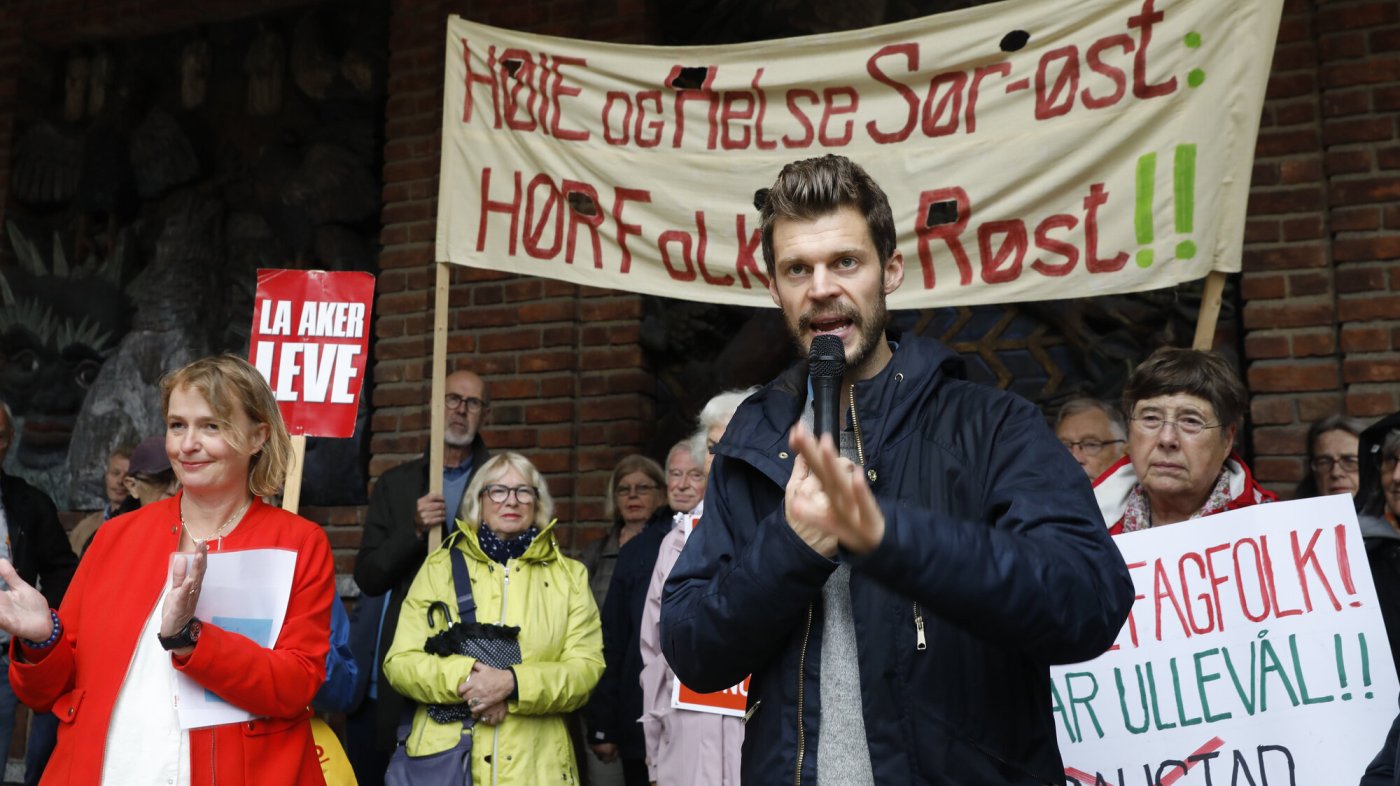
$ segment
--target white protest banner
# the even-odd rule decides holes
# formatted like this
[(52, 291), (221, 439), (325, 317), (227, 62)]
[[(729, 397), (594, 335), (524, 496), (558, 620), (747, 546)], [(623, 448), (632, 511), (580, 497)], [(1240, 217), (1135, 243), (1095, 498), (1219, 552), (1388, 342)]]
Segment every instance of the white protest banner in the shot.
[(895, 308), (1055, 299), (1164, 288), (1218, 271), (1238, 272), (1254, 146), (1283, 0), (1009, 0), (878, 28), (749, 44), (678, 48), (613, 45), (511, 32), (451, 17), (448, 25), (437, 249), (440, 261), (696, 301), (770, 306), (754, 199), (786, 162), (835, 152), (863, 165), (889, 193), (907, 281), (890, 299)]
[(1116, 537), (1138, 590), (1132, 613), (1112, 650), (1091, 662), (1052, 669), (1054, 718), (1068, 783), (1080, 786), (1269, 785), (1354, 784), (1380, 747), (1397, 711), (1397, 678), (1351, 499), (1341, 495), (1254, 506), (1197, 520)]

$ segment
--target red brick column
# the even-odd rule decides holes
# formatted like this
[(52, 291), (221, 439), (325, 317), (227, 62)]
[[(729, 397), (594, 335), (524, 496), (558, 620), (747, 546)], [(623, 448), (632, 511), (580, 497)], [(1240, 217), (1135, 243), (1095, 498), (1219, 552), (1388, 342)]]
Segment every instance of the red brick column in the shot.
[[(494, 400), (491, 420), (482, 431), (492, 449), (521, 451), (547, 474), (561, 523), (595, 525), (588, 538), (600, 532), (608, 476), (617, 459), (645, 444), (653, 414), (654, 379), (643, 368), (638, 333), (642, 306), (639, 296), (458, 267), (452, 272), (449, 369), (471, 368), (490, 382)], [(378, 302), (371, 476), (424, 451), (427, 439), (434, 259), (446, 25), (451, 4), (395, 2), (391, 18), (389, 92), (386, 131), (381, 268)], [(471, 12), (470, 18), (497, 26), (604, 40), (635, 40), (646, 31), (640, 2), (602, 9), (579, 2), (520, 2)], [(565, 546), (573, 545), (575, 528), (566, 526), (560, 533)]]
[(1400, 175), (1400, 149), (1397, 145), (1396, 109), (1400, 101), (1400, 5), (1382, 0), (1354, 2), (1288, 2), (1281, 26), (1258, 143), (1247, 230), (1243, 281), (1245, 344), (1254, 426), (1255, 471), (1268, 486), (1287, 493), (1302, 475), (1306, 429), (1311, 421), (1337, 411), (1368, 418), (1395, 410), (1399, 401), (1393, 382), (1400, 379), (1395, 350), (1400, 339)]

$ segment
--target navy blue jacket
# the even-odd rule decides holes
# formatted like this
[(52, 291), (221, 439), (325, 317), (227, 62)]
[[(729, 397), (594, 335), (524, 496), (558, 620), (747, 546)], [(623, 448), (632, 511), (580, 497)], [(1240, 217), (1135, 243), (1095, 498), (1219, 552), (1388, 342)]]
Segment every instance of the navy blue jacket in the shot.
[(640, 630), (646, 595), (662, 541), (671, 529), (674, 512), (663, 504), (650, 518), (644, 529), (620, 548), (601, 616), (606, 668), (590, 700), (587, 710), (589, 726), (588, 744), (617, 743), (622, 758), (644, 759), (646, 755), (645, 740), (640, 720), (642, 712)]
[(362, 674), (351, 645), (351, 623), (342, 600), (337, 593), (333, 600), (331, 611), (330, 646), (326, 659), (326, 679), (312, 700), (312, 706), (315, 711), (323, 713), (347, 713), (353, 711), (361, 701), (367, 681), (367, 674)]
[[(1064, 776), (1051, 714), (1048, 665), (1092, 659), (1110, 647), (1128, 614), (1134, 592), (1130, 576), (1101, 519), (1087, 477), (1051, 433), (1037, 409), (1017, 396), (956, 379), (962, 362), (938, 342), (906, 336), (878, 376), (854, 386), (854, 421), (864, 455), (865, 471), (887, 521), (883, 542), (868, 556), (837, 555), (853, 564), (851, 583), (866, 735), (877, 784), (1063, 784)], [(819, 673), (823, 618), (821, 587), (838, 564), (810, 549), (783, 520), (783, 494), (793, 466), (786, 435), (806, 402), (806, 363), (787, 372), (741, 405), (715, 452), (703, 518), (667, 580), (661, 616), (662, 650), (679, 679), (701, 692), (728, 688), (752, 672), (743, 755), (744, 783), (815, 783), (822, 706)], [(919, 647), (920, 620), (927, 647)]]
[(1358, 786), (1395, 786), (1400, 783), (1400, 716), (1397, 716), (1391, 727), (1380, 751), (1368, 766)]

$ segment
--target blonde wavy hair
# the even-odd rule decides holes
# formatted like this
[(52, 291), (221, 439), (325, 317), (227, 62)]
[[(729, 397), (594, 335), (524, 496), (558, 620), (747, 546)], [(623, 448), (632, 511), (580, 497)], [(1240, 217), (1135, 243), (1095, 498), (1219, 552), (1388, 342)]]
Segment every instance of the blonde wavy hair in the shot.
[(543, 529), (553, 518), (554, 504), (545, 479), (535, 466), (523, 455), (515, 452), (504, 452), (494, 456), (484, 463), (481, 468), (475, 471), (464, 493), (458, 512), (458, 518), (465, 521), (470, 529), (474, 530), (481, 524), (481, 497), (484, 487), (496, 482), (513, 469), (525, 479), (527, 485), (532, 486), (536, 493), (533, 524), (537, 529)]
[[(272, 392), (260, 372), (246, 360), (232, 353), (200, 359), (167, 374), (160, 381), (162, 414), (168, 418), (170, 397), (176, 389), (189, 389), (201, 395), (212, 410), (226, 442), (236, 450), (250, 457), (248, 485), (252, 495), (263, 497), (273, 496), (280, 492), (292, 457), (291, 440)], [(251, 435), (234, 426), (234, 419), (239, 410), (255, 423), (269, 426), (269, 436), (261, 448), (255, 452), (249, 448)]]

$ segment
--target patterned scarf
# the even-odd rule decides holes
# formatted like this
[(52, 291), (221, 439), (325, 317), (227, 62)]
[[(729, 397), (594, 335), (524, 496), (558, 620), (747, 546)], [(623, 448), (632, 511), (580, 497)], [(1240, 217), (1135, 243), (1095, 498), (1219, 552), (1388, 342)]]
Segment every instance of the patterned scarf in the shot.
[(477, 527), (478, 542), (484, 553), (492, 560), (504, 566), (510, 559), (517, 559), (522, 556), (539, 533), (538, 529), (533, 526), (516, 538), (505, 540), (499, 538), (483, 523)]
[[(1126, 509), (1123, 520), (1123, 532), (1130, 532), (1148, 529), (1152, 526), (1150, 507), (1144, 488), (1139, 482), (1133, 488), (1128, 497)], [(1207, 516), (1224, 511), (1231, 500), (1229, 486), (1230, 475), (1227, 467), (1222, 469), (1214, 487), (1201, 510), (1192, 515), (1191, 519)]]

